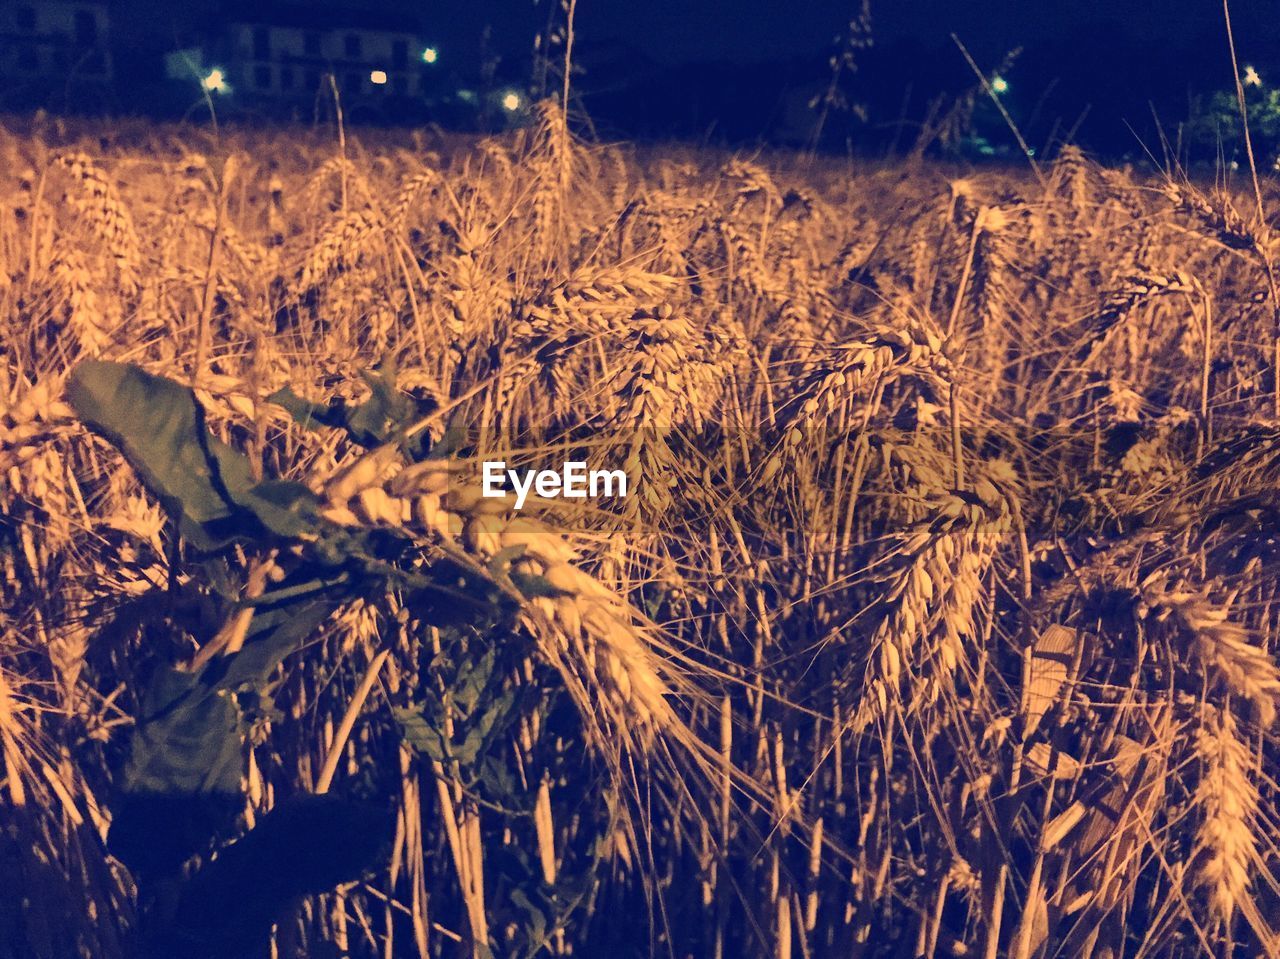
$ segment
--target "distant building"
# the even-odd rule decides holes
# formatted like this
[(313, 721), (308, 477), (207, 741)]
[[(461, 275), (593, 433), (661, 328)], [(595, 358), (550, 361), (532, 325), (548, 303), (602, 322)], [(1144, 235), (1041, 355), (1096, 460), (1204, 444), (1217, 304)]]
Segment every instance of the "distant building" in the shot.
[(327, 75), (334, 75), (344, 108), (390, 117), (422, 99), (425, 89), (424, 75), (435, 61), (435, 51), (423, 44), (417, 18), (385, 10), (357, 10), (308, 5), (262, 3), (238, 5), (225, 14), (202, 61), (206, 77), (215, 70), (235, 99), (268, 111), (313, 104), (318, 93), (327, 94)]
[(3, 105), (62, 103), (69, 99), (84, 97), (99, 101), (109, 95), (113, 76), (110, 40), (110, 20), (108, 3), (89, 0), (0, 0), (0, 82), (3, 86)]

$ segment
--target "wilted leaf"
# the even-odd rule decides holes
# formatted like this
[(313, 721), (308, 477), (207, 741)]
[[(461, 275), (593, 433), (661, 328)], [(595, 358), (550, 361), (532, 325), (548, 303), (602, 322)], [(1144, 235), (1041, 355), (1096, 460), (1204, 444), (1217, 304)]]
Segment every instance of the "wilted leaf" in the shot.
[(1028, 738), (1034, 733), (1044, 714), (1056, 700), (1067, 679), (1077, 648), (1077, 631), (1054, 623), (1043, 631), (1033, 645), (1027, 684), (1023, 691), (1021, 706), (1023, 717), (1023, 738)]
[(1099, 770), (1100, 779), (1087, 794), (1046, 826), (1044, 844), (1050, 849), (1070, 835), (1074, 854), (1091, 867), (1078, 876), (1068, 900), (1086, 894), (1098, 921), (1132, 890), (1130, 878), (1152, 836), (1152, 824), (1164, 793), (1166, 773), (1168, 716), (1164, 710), (1152, 716), (1151, 733), (1146, 743), (1117, 734), (1110, 762)]
[(1081, 767), (1077, 760), (1060, 750), (1055, 751), (1049, 744), (1041, 742), (1030, 746), (1024, 753), (1024, 763), (1035, 775), (1060, 779), (1075, 779), (1080, 775)]

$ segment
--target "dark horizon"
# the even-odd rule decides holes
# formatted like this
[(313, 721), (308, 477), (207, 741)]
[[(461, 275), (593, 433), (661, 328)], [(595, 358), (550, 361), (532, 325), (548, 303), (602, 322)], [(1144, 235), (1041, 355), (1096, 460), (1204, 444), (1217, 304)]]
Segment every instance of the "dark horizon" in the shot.
[[(915, 0), (870, 3), (869, 39), (839, 71), (838, 92), (853, 111), (825, 112), (816, 135), (807, 134), (803, 105), (830, 86), (830, 58), (846, 48), (851, 22), (862, 14), (862, 0), (816, 0), (791, 8), (764, 0), (658, 0), (640, 5), (585, 0), (576, 5), (573, 90), (576, 104), (604, 136), (623, 139), (678, 139), (732, 143), (821, 144), (831, 149), (877, 152), (909, 146), (913, 133), (980, 84), (960, 48), (961, 43), (989, 80), (1012, 53), (1002, 104), (1030, 141), (1048, 146), (1068, 131), (1081, 145), (1111, 157), (1139, 157), (1165, 137), (1177, 141), (1184, 127), (1213, 154), (1215, 130), (1232, 124), (1215, 99), (1233, 87), (1222, 9), (1215, 3), (1052, 3), (1045, 0)], [(405, 16), (440, 56), (422, 82), (429, 102), (419, 110), (356, 111), (353, 119), (392, 124), (439, 123), (449, 129), (492, 129), (492, 122), (460, 104), (459, 96), (486, 97), (489, 90), (540, 94), (534, 39), (565, 17), (558, 4), (445, 0), (429, 6), (332, 0), (295, 9), (326, 15)], [(196, 116), (197, 91), (178, 83), (157, 94), (165, 53), (198, 43), (243, 9), (268, 11), (291, 5), (202, 0), (178, 7), (155, 0), (125, 0), (109, 4), (116, 65), (112, 89), (98, 110), (115, 114)], [(1262, 89), (1280, 70), (1280, 37), (1260, 0), (1237, 0), (1231, 13), (1241, 65), (1256, 66)], [(1003, 154), (1017, 147), (994, 107), (981, 101), (976, 107), (977, 152)], [(243, 85), (217, 104), (226, 116), (279, 117), (258, 108)], [(548, 58), (555, 73), (564, 48), (553, 47)]]

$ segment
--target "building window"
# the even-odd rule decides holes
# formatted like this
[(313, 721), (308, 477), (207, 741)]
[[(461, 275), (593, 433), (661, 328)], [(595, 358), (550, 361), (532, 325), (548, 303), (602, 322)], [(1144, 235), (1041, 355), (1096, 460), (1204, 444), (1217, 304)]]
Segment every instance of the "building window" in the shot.
[(409, 91), (408, 77), (401, 75), (396, 75), (393, 80), (394, 92), (399, 96), (407, 96)]
[(18, 60), (20, 68), (26, 71), (35, 72), (40, 71), (40, 60), (38, 52), (35, 47), (29, 45), (25, 45), (20, 49)]
[(344, 48), (346, 57), (351, 58), (359, 58), (361, 55), (361, 38), (355, 34), (347, 34), (344, 38)]
[(318, 70), (314, 69), (307, 69), (304, 75), (305, 82), (307, 90), (313, 92), (317, 90), (320, 84), (320, 74)]
[(262, 64), (254, 67), (254, 85), (259, 89), (269, 89), (271, 86), (271, 70), (268, 65)]
[(18, 30), (24, 32), (34, 32), (36, 29), (36, 15), (34, 7), (28, 6), (19, 6), (15, 12), (15, 25)]
[(295, 74), (293, 68), (283, 65), (280, 69), (280, 89), (287, 91), (294, 88)]
[(362, 92), (363, 84), (363, 78), (360, 72), (352, 71), (346, 74), (343, 85), (346, 92), (354, 94)]
[(253, 32), (253, 51), (254, 59), (261, 60), (267, 60), (271, 59), (271, 52), (270, 33), (268, 28), (259, 26), (255, 28)]
[(93, 10), (76, 10), (74, 16), (74, 33), (76, 44), (82, 47), (88, 47), (96, 45), (98, 39), (97, 20)]
[(319, 32), (312, 30), (304, 32), (304, 51), (307, 56), (319, 56), (321, 52), (321, 36)]
[(392, 51), (392, 56), (393, 64), (397, 67), (403, 67), (407, 65), (408, 61), (408, 43), (404, 40), (397, 40), (393, 42)]

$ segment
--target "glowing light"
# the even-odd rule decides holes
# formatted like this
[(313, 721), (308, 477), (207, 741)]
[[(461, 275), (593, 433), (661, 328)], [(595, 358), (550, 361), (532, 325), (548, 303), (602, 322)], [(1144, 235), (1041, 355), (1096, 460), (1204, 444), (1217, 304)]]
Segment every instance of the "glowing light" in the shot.
[(201, 83), (204, 89), (211, 92), (226, 93), (229, 89), (224, 72), (219, 68), (213, 68), (208, 74), (201, 79)]
[(437, 48), (433, 47), (426, 47), (422, 53), (422, 62), (429, 64), (433, 64), (437, 62), (439, 54)]
[(1243, 81), (1244, 85), (1257, 86), (1262, 86), (1262, 79), (1254, 67), (1250, 65), (1245, 67)]
[(1006, 79), (1000, 76), (995, 76), (991, 83), (992, 90), (998, 94), (1002, 94), (1008, 91), (1009, 87), (1009, 84)]
[(502, 99), (501, 103), (504, 109), (509, 112), (515, 112), (520, 109), (522, 101), (520, 96), (514, 92), (508, 92)]
[(369, 76), (370, 82), (375, 85), (384, 85), (388, 82), (388, 78), (386, 72), (381, 70), (372, 70)]

